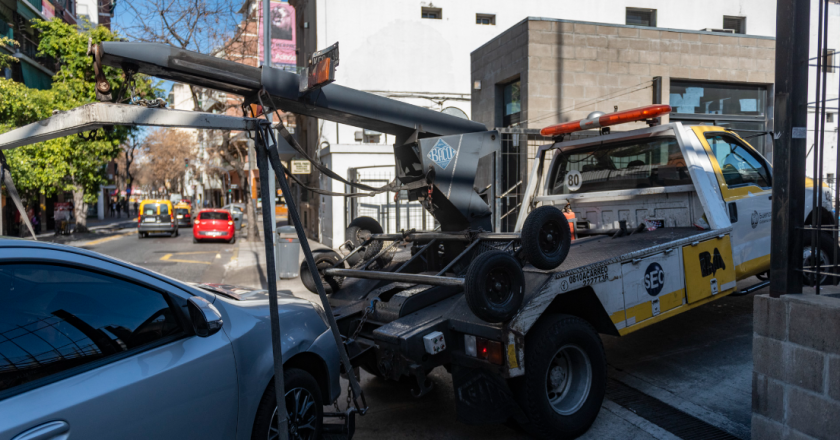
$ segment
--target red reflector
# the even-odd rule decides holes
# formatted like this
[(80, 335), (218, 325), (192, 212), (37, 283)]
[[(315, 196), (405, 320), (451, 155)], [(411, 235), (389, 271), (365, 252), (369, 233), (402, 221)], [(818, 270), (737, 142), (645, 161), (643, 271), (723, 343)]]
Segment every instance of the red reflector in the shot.
[(476, 337), (477, 345), (477, 358), (484, 359), (494, 364), (502, 365), (503, 361), (502, 352), (502, 346), (501, 342), (489, 340), (481, 337)]
[(605, 127), (623, 123), (645, 120), (657, 117), (671, 112), (671, 106), (662, 104), (657, 104), (603, 115), (597, 118), (579, 120), (551, 126), (541, 129), (540, 134), (544, 136), (555, 136), (593, 128)]

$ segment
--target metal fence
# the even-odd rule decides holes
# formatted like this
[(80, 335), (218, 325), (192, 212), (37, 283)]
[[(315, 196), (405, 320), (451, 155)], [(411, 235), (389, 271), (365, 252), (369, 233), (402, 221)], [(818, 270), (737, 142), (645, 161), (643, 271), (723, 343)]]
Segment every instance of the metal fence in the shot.
[[(366, 216), (376, 219), (383, 227), (385, 233), (396, 233), (402, 230), (416, 229), (421, 230), (435, 229), (438, 225), (435, 219), (416, 201), (409, 202), (407, 193), (403, 190), (395, 201), (394, 192), (384, 192), (373, 197), (347, 198), (347, 226), (354, 219), (361, 216)], [(395, 170), (393, 165), (376, 166), (352, 168), (348, 171), (350, 181), (375, 187), (386, 185), (395, 178)], [(354, 193), (360, 192), (353, 188)]]

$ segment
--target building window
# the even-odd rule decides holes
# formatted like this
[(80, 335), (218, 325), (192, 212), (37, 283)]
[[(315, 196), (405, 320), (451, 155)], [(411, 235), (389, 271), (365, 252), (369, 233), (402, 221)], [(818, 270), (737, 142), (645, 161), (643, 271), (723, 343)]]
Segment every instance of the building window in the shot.
[(834, 113), (826, 113), (826, 122), (829, 123), (834, 123)]
[(746, 17), (738, 17), (724, 16), (723, 21), (723, 30), (730, 30), (736, 34), (746, 34)]
[(489, 14), (476, 14), (476, 24), (483, 25), (495, 25), (495, 15)]
[(432, 8), (422, 7), (421, 10), (421, 18), (426, 19), (442, 19), (442, 8)]
[(669, 102), (673, 109), (670, 118), (672, 122), (681, 122), (686, 125), (714, 125), (730, 129), (749, 139), (749, 143), (763, 154), (769, 151), (767, 136), (755, 136), (767, 131), (768, 97), (767, 86), (759, 85), (733, 84), (673, 80), (671, 81)]
[(834, 72), (836, 68), (835, 65), (834, 54), (835, 56), (835, 49), (824, 49), (825, 54), (823, 62), (823, 67), (825, 72)]
[(626, 8), (626, 24), (629, 25), (637, 26), (656, 27), (656, 9)]
[(521, 119), (520, 81), (518, 80), (504, 86), (503, 91), (503, 103), (504, 107), (503, 120), (503, 126), (510, 126), (519, 123)]

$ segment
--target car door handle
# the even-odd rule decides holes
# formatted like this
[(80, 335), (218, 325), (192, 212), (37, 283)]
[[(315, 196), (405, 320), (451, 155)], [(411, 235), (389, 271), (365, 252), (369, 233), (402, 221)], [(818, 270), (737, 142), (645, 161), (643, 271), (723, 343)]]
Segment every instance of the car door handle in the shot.
[(69, 433), (70, 427), (68, 423), (64, 421), (57, 420), (55, 421), (51, 421), (28, 430), (16, 436), (11, 440), (65, 440), (69, 438)]

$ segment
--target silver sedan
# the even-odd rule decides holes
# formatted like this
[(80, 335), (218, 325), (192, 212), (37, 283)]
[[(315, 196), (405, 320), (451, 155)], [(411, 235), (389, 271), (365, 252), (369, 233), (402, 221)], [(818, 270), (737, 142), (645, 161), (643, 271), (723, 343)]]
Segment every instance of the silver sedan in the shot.
[[(0, 439), (186, 439), (272, 439), (276, 406), (273, 394), (273, 365), (267, 292), (221, 286), (188, 285), (122, 261), (78, 248), (20, 240), (0, 239)], [(324, 406), (339, 396), (339, 354), (321, 306), (281, 293), (279, 300), (287, 407), (295, 438), (319, 439)]]

